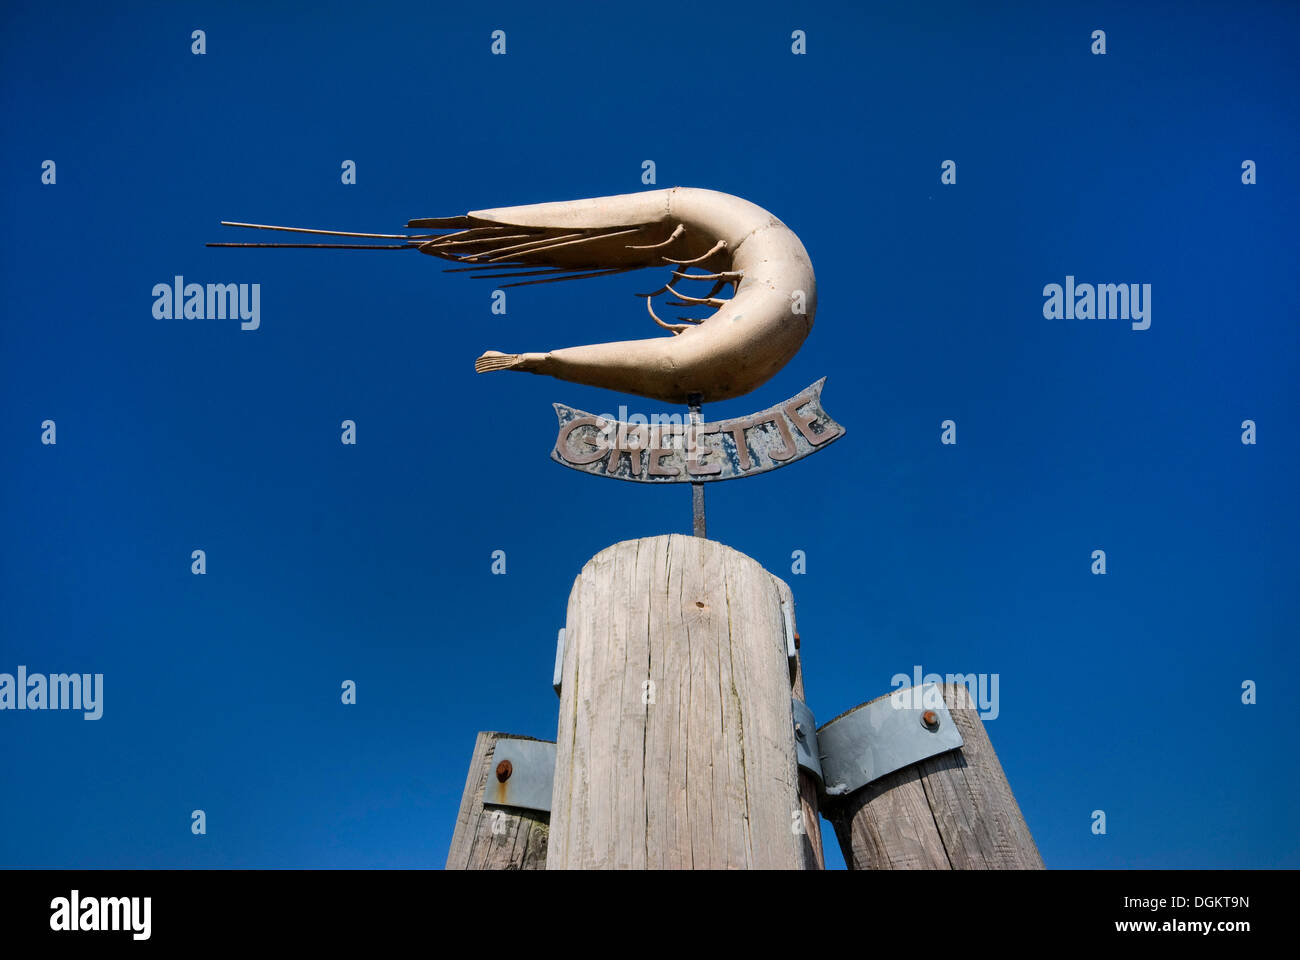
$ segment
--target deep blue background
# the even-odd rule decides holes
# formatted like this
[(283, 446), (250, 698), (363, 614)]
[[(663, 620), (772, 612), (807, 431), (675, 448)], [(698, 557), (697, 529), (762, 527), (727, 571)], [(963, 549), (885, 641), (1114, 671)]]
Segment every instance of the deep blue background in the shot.
[[(825, 405), (850, 433), (826, 453), (766, 477), (709, 488), (710, 533), (789, 580), (797, 597), (810, 703), (822, 719), (885, 692), (898, 671), (999, 673), (1002, 712), (987, 728), (1048, 867), (1299, 866), (1294, 738), (1297, 602), (1297, 6), (1290, 4), (881, 5), (279, 4), (6, 4), (0, 28), (4, 118), (0, 364), (0, 672), (103, 672), (105, 715), (0, 712), (0, 866), (442, 866), (477, 729), (554, 737), (553, 652), (572, 580), (589, 557), (618, 540), (689, 529), (689, 492), (591, 480), (548, 462), (555, 399), (596, 412), (668, 408), (544, 378), (473, 374), (476, 355), (654, 335), (635, 292), (659, 284), (659, 273), (511, 290), (506, 317), (490, 314), (490, 289), (413, 253), (206, 250), (204, 241), (246, 239), (220, 219), (390, 232), (412, 217), (642, 190), (641, 161), (657, 162), (658, 184), (719, 188), (769, 208), (803, 238), (820, 278), (816, 329), (798, 356), (761, 391), (705, 410), (710, 420), (767, 407), (828, 374)], [(261, 282), (263, 323), (153, 319), (151, 287), (178, 274), (193, 282)], [(1153, 324), (1042, 318), (1042, 287), (1065, 279), (1153, 284)], [(43, 419), (58, 421), (57, 447), (38, 442)], [(192, 549), (207, 550), (208, 575), (190, 575)], [(343, 418), (358, 422), (357, 446), (338, 442)], [(943, 419), (958, 422), (958, 445), (938, 443)], [(190, 834), (193, 808), (207, 811), (208, 835)], [(340, 704), (342, 680), (358, 682), (358, 705)], [(807, 30), (808, 55), (790, 54), (794, 28)], [(1244, 418), (1258, 422), (1258, 445), (1239, 442)], [(489, 54), (495, 28), (507, 30), (507, 56)], [(192, 29), (207, 31), (207, 55), (190, 54)], [(792, 550), (807, 551), (807, 575), (790, 575)], [(1107, 30), (1108, 54), (1089, 54), (1095, 28)], [(494, 549), (507, 551), (508, 575), (490, 575)], [(1107, 811), (1108, 835), (1091, 834), (1092, 810)], [(1244, 159), (1257, 161), (1259, 184), (1239, 182)], [(1241, 704), (1242, 681), (1258, 682), (1258, 705)], [(1107, 576), (1089, 573), (1097, 548), (1108, 552)], [(57, 185), (40, 184), (44, 159), (57, 161)], [(946, 159), (959, 164), (955, 187), (938, 180)], [(339, 183), (347, 159), (358, 163), (358, 184)]]

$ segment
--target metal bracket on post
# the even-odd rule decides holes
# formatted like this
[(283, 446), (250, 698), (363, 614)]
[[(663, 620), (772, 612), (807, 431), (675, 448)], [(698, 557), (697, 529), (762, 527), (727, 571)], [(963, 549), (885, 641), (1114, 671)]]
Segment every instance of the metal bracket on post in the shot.
[(823, 780), (823, 774), (820, 762), (815, 716), (804, 702), (792, 698), (794, 735), (796, 744), (798, 766), (813, 775), (820, 784)]
[(964, 742), (943, 699), (941, 689), (934, 683), (895, 692), (862, 705), (830, 721), (816, 732), (826, 796), (846, 795), (880, 778), (919, 761), (962, 746)]
[(788, 602), (783, 598), (781, 602), (787, 656), (791, 680), (793, 684), (797, 667), (798, 650), (793, 615), (792, 602)]
[(486, 781), (482, 801), (486, 805), (504, 806), (550, 812), (556, 757), (556, 746), (555, 742), (517, 738), (502, 738), (496, 741), (492, 759), (495, 764)]
[(557, 696), (561, 696), (563, 663), (566, 634), (566, 628), (560, 628), (558, 632), (556, 650), (553, 673), (553, 689)]

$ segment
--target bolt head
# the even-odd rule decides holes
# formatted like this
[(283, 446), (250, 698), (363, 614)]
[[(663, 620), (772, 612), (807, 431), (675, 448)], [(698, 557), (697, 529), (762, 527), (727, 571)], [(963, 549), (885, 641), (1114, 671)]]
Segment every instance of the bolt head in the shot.
[(496, 766), (496, 776), (499, 782), (503, 783), (511, 776), (513, 769), (511, 762), (508, 760), (503, 760)]
[(921, 719), (922, 723), (927, 729), (934, 730), (938, 728), (939, 724), (939, 718), (936, 712), (931, 710), (927, 710), (922, 715)]

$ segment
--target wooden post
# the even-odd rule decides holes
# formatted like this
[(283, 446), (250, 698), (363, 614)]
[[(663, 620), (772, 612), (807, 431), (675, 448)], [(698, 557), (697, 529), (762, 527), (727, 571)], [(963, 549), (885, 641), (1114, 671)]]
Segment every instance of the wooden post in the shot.
[(479, 732), (477, 737), (445, 869), (536, 870), (545, 869), (549, 817), (545, 812), (506, 807), (484, 807), (482, 801), (485, 785), (495, 766), (493, 758), (496, 742), (501, 738), (530, 739), (496, 732)]
[(962, 747), (913, 764), (871, 783), (844, 798), (827, 798), (824, 813), (833, 823), (848, 869), (1042, 869), (1044, 865), (967, 689), (964, 684), (942, 684), (943, 698), (965, 742)]
[(668, 535), (618, 543), (590, 560), (574, 583), (568, 606), (547, 868), (758, 868), (801, 869), (808, 868), (791, 707), (791, 680), (778, 582), (755, 561), (719, 543), (696, 537)]

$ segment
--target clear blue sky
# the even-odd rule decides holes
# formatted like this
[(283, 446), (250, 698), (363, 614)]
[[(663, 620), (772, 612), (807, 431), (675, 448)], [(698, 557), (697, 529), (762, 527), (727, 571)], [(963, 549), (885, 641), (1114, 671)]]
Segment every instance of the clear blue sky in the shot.
[[(825, 406), (850, 432), (828, 451), (770, 475), (709, 488), (710, 533), (790, 580), (798, 605), (810, 703), (822, 720), (887, 691), (895, 672), (997, 673), (1001, 714), (987, 728), (1049, 867), (1300, 867), (1293, 737), (1298, 657), (1296, 174), (1297, 8), (1288, 3), (955, 4), (823, 4), (5, 4), (0, 30), (4, 120), (0, 358), (0, 671), (104, 673), (104, 715), (0, 712), (0, 866), (442, 866), (477, 730), (555, 737), (552, 654), (573, 579), (587, 559), (615, 541), (689, 529), (689, 492), (593, 480), (552, 464), (553, 400), (596, 411), (668, 409), (547, 378), (473, 373), (476, 355), (653, 335), (637, 292), (658, 274), (512, 290), (505, 317), (489, 312), (490, 281), (469, 281), (416, 254), (214, 250), (222, 219), (376, 231), (469, 209), (638, 191), (643, 160), (655, 160), (658, 182), (734, 192), (775, 212), (803, 238), (820, 280), (816, 327), (798, 357), (759, 392), (705, 410), (710, 420), (759, 410), (828, 375)], [(261, 283), (261, 329), (243, 333), (235, 320), (155, 320), (151, 288), (180, 274), (189, 281)], [(1116, 320), (1045, 320), (1042, 288), (1066, 279), (1152, 284), (1151, 329)], [(357, 421), (358, 445), (338, 442), (343, 418)], [(208, 835), (190, 835), (192, 809), (207, 811)], [(1107, 55), (1089, 54), (1093, 29), (1107, 31)], [(57, 421), (57, 446), (40, 444), (42, 420)], [(791, 55), (791, 30), (807, 31), (807, 55)], [(207, 575), (189, 573), (193, 549), (207, 551)], [(938, 442), (946, 418), (958, 423), (957, 446)], [(1242, 420), (1257, 421), (1258, 444), (1240, 443)], [(1092, 550), (1107, 551), (1107, 575), (1090, 573)], [(940, 185), (942, 161), (957, 162), (957, 185)], [(1107, 811), (1107, 836), (1092, 835), (1092, 810)], [(488, 52), (496, 28), (507, 31), (507, 55)], [(789, 574), (793, 550), (807, 552), (807, 574)], [(206, 55), (191, 54), (191, 30), (206, 30)], [(357, 706), (339, 703), (346, 679), (358, 683)], [(507, 551), (507, 575), (489, 573), (495, 549)], [(1258, 683), (1258, 704), (1241, 704), (1242, 681)], [(1242, 161), (1257, 162), (1258, 184), (1241, 184)], [(357, 162), (357, 184), (340, 183), (342, 161)], [(57, 162), (57, 184), (40, 183), (44, 160)]]

